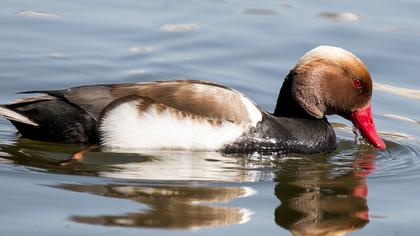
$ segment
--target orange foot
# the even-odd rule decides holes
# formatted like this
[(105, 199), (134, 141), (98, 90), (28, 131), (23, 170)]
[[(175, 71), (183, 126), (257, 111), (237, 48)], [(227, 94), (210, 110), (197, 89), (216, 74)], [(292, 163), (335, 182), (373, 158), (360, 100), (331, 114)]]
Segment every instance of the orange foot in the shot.
[(92, 151), (95, 150), (99, 149), (99, 146), (97, 145), (94, 145), (90, 146), (86, 147), (88, 148), (83, 149), (78, 152), (74, 154), (69, 158), (62, 161), (61, 160), (59, 164), (63, 166), (72, 164), (73, 163), (77, 163), (83, 161), (84, 157), (84, 154)]

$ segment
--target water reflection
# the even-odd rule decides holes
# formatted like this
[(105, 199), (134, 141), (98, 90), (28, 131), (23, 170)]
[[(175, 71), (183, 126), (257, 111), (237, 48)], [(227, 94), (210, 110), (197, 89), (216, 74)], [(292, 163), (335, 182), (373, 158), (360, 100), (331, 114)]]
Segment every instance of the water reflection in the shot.
[(366, 176), (369, 175), (374, 168), (375, 153), (361, 153), (354, 161), (346, 160), (339, 158), (335, 160), (329, 160), (331, 157), (306, 158), (289, 160), (284, 164), (282, 169), (277, 172), (275, 181), (277, 182), (275, 189), (275, 194), (282, 204), (275, 209), (275, 220), (278, 225), (288, 230), (294, 235), (344, 235), (350, 232), (363, 228), (369, 221), (367, 198), (368, 188), (366, 182)]
[(114, 198), (128, 199), (146, 205), (147, 209), (140, 211), (135, 211), (120, 215), (109, 215), (89, 216), (77, 215), (69, 217), (73, 221), (81, 223), (110, 226), (139, 227), (182, 229), (191, 229), (239, 224), (249, 221), (252, 214), (250, 210), (238, 207), (233, 207), (217, 206), (212, 204), (219, 203), (227, 203), (237, 198), (246, 197), (253, 194), (254, 190), (247, 187), (223, 187), (201, 186), (169, 186), (143, 185), (139, 186), (131, 185), (83, 185), (68, 184), (56, 186), (59, 188), (79, 192), (84, 192), (97, 195)]
[[(389, 151), (381, 152), (355, 145), (353, 141), (341, 141), (336, 153), (288, 157), (224, 156), (219, 153), (203, 152), (191, 152), (153, 151), (137, 154), (96, 152), (87, 154), (83, 162), (68, 166), (59, 166), (56, 162), (75, 152), (79, 148), (69, 145), (50, 144), (21, 139), (14, 145), (0, 145), (0, 163), (17, 164), (33, 171), (68, 174), (98, 176), (102, 178), (88, 178), (81, 184), (76, 181), (58, 181), (49, 185), (56, 188), (110, 198), (113, 204), (118, 205), (121, 199), (133, 201), (140, 206), (123, 212), (119, 211), (106, 214), (93, 211), (91, 215), (83, 213), (68, 216), (71, 221), (94, 225), (178, 229), (191, 229), (222, 226), (244, 223), (259, 215), (251, 215), (260, 205), (252, 203), (255, 199), (261, 199), (260, 195), (248, 198), (257, 192), (242, 182), (252, 181), (275, 180), (274, 195), (281, 203), (274, 211), (275, 222), (295, 235), (341, 235), (363, 228), (369, 221), (369, 214), (367, 202), (368, 187), (365, 178), (375, 169), (375, 174), (370, 180), (380, 179), (380, 183), (387, 180), (402, 181), (418, 177), (418, 152), (409, 146), (389, 141)], [(232, 204), (239, 198), (245, 198), (246, 208)], [(405, 157), (392, 160), (394, 156)]]
[(124, 179), (163, 180), (201, 180), (205, 181), (252, 182), (259, 180), (261, 177), (259, 169), (253, 169), (252, 165), (242, 158), (232, 158), (221, 154), (217, 152), (199, 152), (177, 151), (143, 151), (140, 156), (145, 157), (149, 157), (145, 161), (134, 161), (123, 163), (116, 163), (109, 166), (115, 167), (110, 171), (106, 169), (97, 174), (102, 177)]
[(242, 159), (230, 158), (219, 153), (205, 152), (145, 151), (141, 154), (95, 152), (87, 154), (82, 162), (67, 166), (58, 166), (58, 161), (67, 158), (81, 147), (70, 145), (47, 143), (23, 139), (19, 139), (14, 145), (0, 145), (0, 149), (3, 153), (4, 160), (25, 166), (33, 171), (103, 177), (82, 184), (72, 183), (59, 183), (50, 185), (51, 187), (76, 192), (87, 193), (114, 199), (116, 205), (120, 199), (130, 200), (140, 204), (130, 212), (103, 215), (75, 215), (69, 216), (70, 221), (94, 225), (178, 229), (192, 229), (240, 224), (247, 222), (251, 219), (252, 211), (245, 208), (230, 205), (233, 200), (240, 198), (245, 198), (255, 194), (255, 190), (242, 184), (238, 186), (216, 186), (208, 181), (226, 182), (232, 182), (255, 181), (255, 171), (247, 168), (247, 163)]
[(14, 162), (13, 163), (25, 166), (30, 169), (40, 170), (54, 173), (104, 177), (113, 179), (158, 180), (195, 180), (229, 182), (253, 182), (267, 177), (258, 168), (254, 160), (252, 162), (245, 158), (232, 158), (216, 152), (161, 151), (145, 151), (130, 153), (125, 153), (107, 152), (104, 150), (101, 152), (91, 152), (86, 154), (83, 161), (69, 166), (62, 166), (58, 164), (61, 161), (67, 159), (73, 154), (84, 148), (80, 146), (42, 142), (25, 139), (19, 139), (14, 145), (0, 145), (0, 155)]

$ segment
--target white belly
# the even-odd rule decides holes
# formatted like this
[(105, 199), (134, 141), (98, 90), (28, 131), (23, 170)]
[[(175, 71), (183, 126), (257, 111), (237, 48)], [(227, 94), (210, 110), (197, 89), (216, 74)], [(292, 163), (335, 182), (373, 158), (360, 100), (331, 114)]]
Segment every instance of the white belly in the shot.
[(220, 149), (225, 145), (237, 139), (245, 131), (245, 127), (227, 121), (219, 123), (211, 122), (205, 119), (192, 115), (180, 115), (180, 112), (170, 108), (166, 109), (157, 109), (157, 105), (151, 105), (146, 111), (140, 112), (138, 106), (141, 100), (137, 100), (129, 102), (123, 103), (110, 110), (103, 118), (99, 128), (101, 144), (108, 148), (123, 149), (175, 149), (198, 150), (216, 150)]

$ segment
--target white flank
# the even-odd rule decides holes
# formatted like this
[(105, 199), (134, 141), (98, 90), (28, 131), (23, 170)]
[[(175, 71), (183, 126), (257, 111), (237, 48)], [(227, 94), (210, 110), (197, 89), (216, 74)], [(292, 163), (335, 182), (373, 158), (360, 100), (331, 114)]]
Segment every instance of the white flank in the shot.
[(247, 110), (253, 126), (256, 126), (257, 123), (262, 120), (262, 116), (261, 112), (252, 101), (248, 100), (250, 99), (242, 95), (241, 96), (242, 102), (243, 102)]
[(226, 144), (235, 140), (244, 132), (244, 128), (229, 122), (224, 122), (219, 125), (212, 125), (208, 121), (201, 119), (196, 119), (192, 116), (179, 116), (170, 108), (157, 113), (155, 105), (151, 105), (148, 110), (141, 114), (137, 107), (142, 102), (138, 100), (121, 104), (108, 112), (104, 117), (99, 128), (101, 136), (101, 141), (103, 145), (110, 148), (125, 149), (172, 149), (195, 150), (217, 150), (221, 148)]
[(0, 115), (1, 115), (7, 118), (7, 119), (23, 123), (35, 126), (39, 126), (38, 124), (32, 121), (26, 117), (18, 113), (6, 108), (0, 106)]

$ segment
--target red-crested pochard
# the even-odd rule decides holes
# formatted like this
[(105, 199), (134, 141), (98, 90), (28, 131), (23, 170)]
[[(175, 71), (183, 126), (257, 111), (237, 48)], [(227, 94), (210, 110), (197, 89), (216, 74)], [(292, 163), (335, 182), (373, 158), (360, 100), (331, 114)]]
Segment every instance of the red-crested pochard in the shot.
[(330, 151), (336, 149), (336, 137), (333, 129), (325, 116), (336, 114), (352, 121), (366, 139), (376, 148), (385, 149), (385, 144), (376, 132), (371, 112), (372, 81), (369, 73), (363, 62), (350, 52), (340, 48), (329, 46), (320, 46), (305, 54), (287, 76), (280, 91), (274, 113), (267, 113), (242, 93), (222, 85), (206, 81), (186, 80), (160, 81), (132, 84), (95, 85), (76, 87), (63, 90), (24, 92), (28, 93), (43, 93), (47, 95), (18, 99), (9, 104), (0, 106), (0, 113), (14, 124), (24, 138), (71, 143), (98, 143), (105, 147), (121, 149), (168, 149), (213, 150), (229, 152), (248, 152), (263, 151), (303, 153)]

